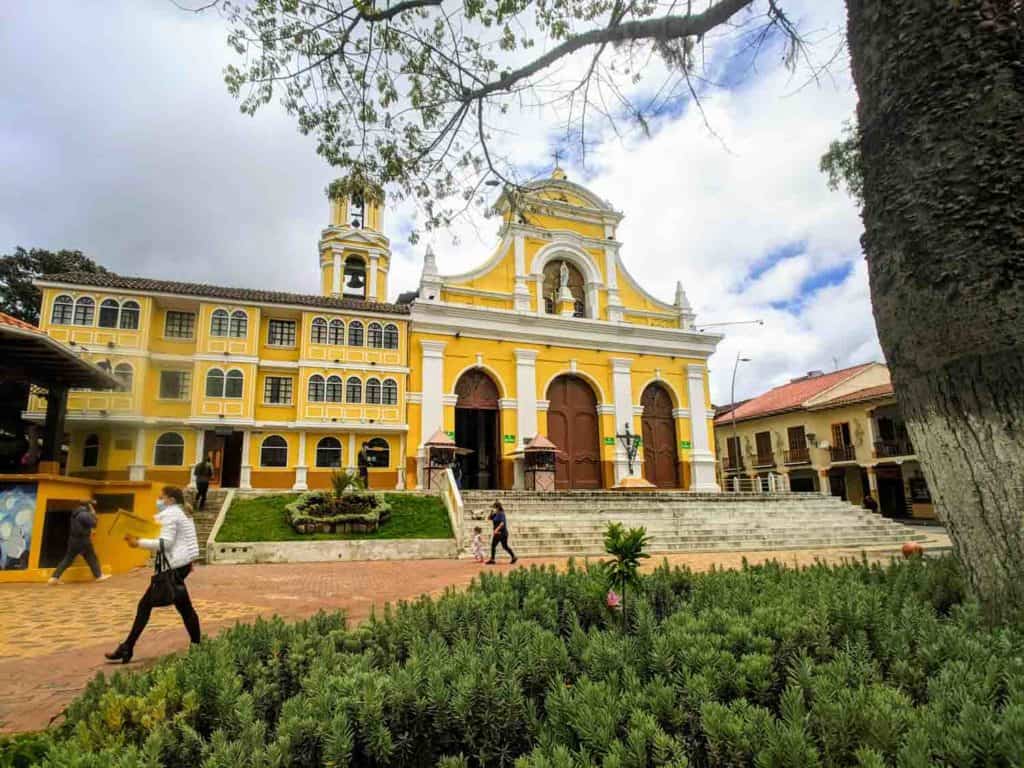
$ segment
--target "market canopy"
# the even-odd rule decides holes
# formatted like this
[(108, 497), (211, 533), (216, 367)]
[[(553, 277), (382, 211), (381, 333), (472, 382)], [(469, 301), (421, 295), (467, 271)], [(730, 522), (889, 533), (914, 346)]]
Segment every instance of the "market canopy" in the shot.
[(0, 378), (21, 381), (42, 387), (81, 388), (104, 390), (123, 388), (119, 380), (106, 370), (79, 356), (76, 351), (52, 338), (34, 326), (4, 313), (0, 312)]

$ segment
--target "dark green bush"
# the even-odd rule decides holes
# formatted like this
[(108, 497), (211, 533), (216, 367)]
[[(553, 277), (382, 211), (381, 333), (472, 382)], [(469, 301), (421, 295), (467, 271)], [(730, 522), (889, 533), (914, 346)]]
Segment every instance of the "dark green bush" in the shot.
[(339, 615), (321, 615), (293, 625), (275, 619), (241, 627), (142, 674), (95, 679), (68, 712), (67, 720), (42, 747), (46, 766), (248, 766), (510, 766), (537, 768), (688, 766), (827, 767), (1024, 766), (1024, 634), (1018, 626), (984, 627), (975, 605), (964, 600), (961, 579), (953, 560), (905, 562), (884, 568), (861, 563), (796, 571), (775, 564), (700, 575), (663, 567), (635, 583), (627, 626), (605, 605), (606, 573), (597, 568), (515, 570), (503, 577), (486, 573), (470, 590), (401, 605), (349, 631)]

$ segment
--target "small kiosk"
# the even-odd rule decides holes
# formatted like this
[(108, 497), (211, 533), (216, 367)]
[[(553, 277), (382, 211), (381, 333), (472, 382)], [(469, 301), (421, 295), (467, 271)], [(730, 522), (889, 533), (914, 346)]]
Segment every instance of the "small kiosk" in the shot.
[(524, 462), (524, 486), (526, 490), (535, 491), (555, 491), (556, 456), (559, 448), (543, 435), (537, 435), (528, 443), (523, 452)]
[(455, 469), (456, 457), (461, 454), (471, 452), (467, 449), (458, 448), (453, 438), (439, 428), (424, 445), (426, 463), (423, 481), (425, 489), (432, 490), (443, 489), (443, 477), (449, 468)]

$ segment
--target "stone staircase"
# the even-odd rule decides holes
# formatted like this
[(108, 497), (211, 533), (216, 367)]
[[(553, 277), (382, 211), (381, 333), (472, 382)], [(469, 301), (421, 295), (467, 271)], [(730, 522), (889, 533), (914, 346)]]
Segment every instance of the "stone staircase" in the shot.
[(200, 547), (200, 562), (206, 562), (206, 544), (222, 505), (230, 489), (209, 488), (205, 508), (201, 510), (195, 508), (195, 490), (189, 489), (185, 490), (186, 501), (193, 506), (193, 517), (196, 527), (197, 536)]
[(927, 541), (928, 535), (917, 529), (853, 506), (839, 498), (813, 494), (695, 494), (683, 492), (577, 491), (550, 493), (519, 491), (463, 491), (465, 511), (462, 540), (469, 545), (475, 525), (481, 527), (488, 547), (490, 525), (485, 514), (495, 499), (500, 499), (508, 515), (511, 545), (518, 555), (530, 557), (602, 554), (604, 531), (609, 522), (619, 522), (628, 527), (644, 526), (651, 539), (650, 552), (694, 552), (831, 548), (869, 548), (898, 546), (907, 541)]

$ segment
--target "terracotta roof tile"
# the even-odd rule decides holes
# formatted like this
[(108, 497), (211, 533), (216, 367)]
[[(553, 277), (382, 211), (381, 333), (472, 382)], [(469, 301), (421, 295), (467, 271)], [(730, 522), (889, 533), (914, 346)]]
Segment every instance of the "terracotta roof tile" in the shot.
[(733, 416), (738, 421), (766, 416), (798, 409), (806, 401), (869, 367), (873, 363), (867, 363), (861, 365), (815, 376), (800, 378), (770, 390), (739, 405), (734, 409), (716, 418), (716, 423), (721, 424), (731, 423)]
[(42, 334), (38, 327), (2, 312), (0, 312), (0, 324), (34, 332), (40, 334)]
[(397, 304), (348, 298), (340, 298), (253, 289), (217, 286), (205, 284), (158, 280), (146, 278), (76, 272), (70, 272), (45, 276), (38, 281), (45, 283), (54, 283), (155, 293), (173, 294), (241, 302), (252, 302), (365, 312), (374, 312), (396, 314), (410, 314), (409, 304)]
[(814, 405), (814, 409), (829, 408), (837, 406), (865, 401), (894, 395), (894, 389), (891, 383), (869, 387), (831, 399), (823, 401)]

